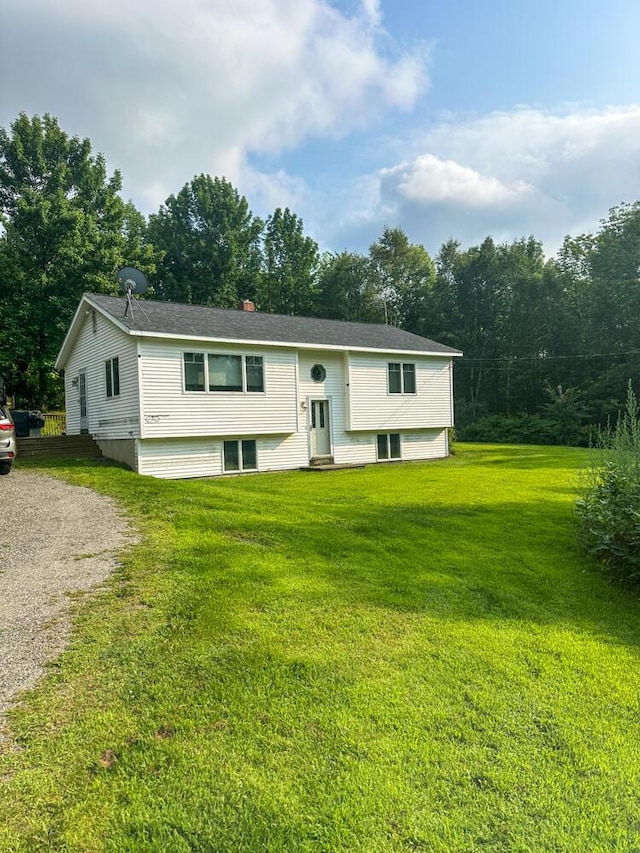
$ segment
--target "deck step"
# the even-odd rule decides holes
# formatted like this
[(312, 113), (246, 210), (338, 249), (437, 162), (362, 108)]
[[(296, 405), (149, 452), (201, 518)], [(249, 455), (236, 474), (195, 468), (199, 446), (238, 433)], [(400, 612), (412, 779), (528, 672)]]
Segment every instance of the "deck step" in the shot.
[(46, 437), (26, 437), (17, 439), (17, 457), (22, 459), (43, 460), (57, 458), (102, 458), (102, 452), (94, 440), (90, 435), (82, 434), (78, 435), (52, 436)]

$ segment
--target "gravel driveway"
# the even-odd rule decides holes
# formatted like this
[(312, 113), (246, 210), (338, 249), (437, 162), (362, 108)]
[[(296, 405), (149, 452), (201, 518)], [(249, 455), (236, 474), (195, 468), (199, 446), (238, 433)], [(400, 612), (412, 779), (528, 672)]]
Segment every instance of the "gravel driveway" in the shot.
[(33, 686), (42, 673), (44, 664), (58, 655), (68, 638), (70, 625), (70, 593), (89, 589), (103, 581), (117, 564), (117, 554), (133, 537), (125, 518), (113, 501), (88, 489), (69, 485), (55, 479), (18, 470), (0, 478), (0, 695), (0, 714), (8, 708), (11, 699), (20, 691)]

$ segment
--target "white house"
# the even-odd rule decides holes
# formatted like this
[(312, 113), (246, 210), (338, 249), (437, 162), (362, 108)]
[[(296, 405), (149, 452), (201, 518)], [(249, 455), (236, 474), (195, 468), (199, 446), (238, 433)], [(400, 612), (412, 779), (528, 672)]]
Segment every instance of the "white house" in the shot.
[(242, 472), (293, 469), (315, 464), (354, 464), (447, 457), (447, 428), (453, 425), (452, 358), (462, 354), (451, 348), (390, 326), (257, 313), (250, 302), (243, 303), (244, 310), (228, 310), (147, 300), (128, 305), (127, 299), (97, 294), (84, 294), (59, 353), (55, 367), (64, 370), (68, 434), (91, 433), (105, 456), (125, 463), (137, 472), (164, 478), (211, 476)]

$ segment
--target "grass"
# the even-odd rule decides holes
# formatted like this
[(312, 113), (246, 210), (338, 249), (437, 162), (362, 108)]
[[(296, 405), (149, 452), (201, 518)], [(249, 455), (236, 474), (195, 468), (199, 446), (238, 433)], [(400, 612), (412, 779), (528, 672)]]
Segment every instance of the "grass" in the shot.
[(0, 756), (0, 849), (14, 851), (443, 851), (640, 851), (640, 650), (640, 602), (591, 571), (577, 547), (573, 505), (578, 468), (588, 461), (584, 451), (558, 448), (467, 446), (454, 459), (435, 463), (378, 466), (328, 474), (290, 473), (174, 483), (141, 477), (116, 467), (80, 464), (39, 469), (114, 496), (133, 516), (142, 536), (105, 592), (79, 608), (72, 645), (11, 719), (16, 746)]

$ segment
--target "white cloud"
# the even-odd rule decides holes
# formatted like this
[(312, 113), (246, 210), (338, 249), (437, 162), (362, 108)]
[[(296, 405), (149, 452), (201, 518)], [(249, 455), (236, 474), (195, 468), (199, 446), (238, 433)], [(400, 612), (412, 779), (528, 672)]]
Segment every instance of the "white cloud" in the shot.
[[(523, 107), (466, 120), (450, 117), (410, 140), (398, 140), (398, 148), (405, 154), (401, 162), (382, 168), (368, 178), (377, 185), (377, 193), (369, 187), (368, 197), (377, 201), (368, 208), (369, 230), (393, 223), (404, 228), (412, 239), (421, 241), (433, 252), (451, 235), (467, 245), (480, 242), (488, 233), (503, 241), (531, 234), (542, 240), (549, 255), (557, 251), (565, 235), (597, 230), (599, 220), (617, 203), (640, 199), (640, 104), (596, 110), (571, 106), (558, 113)], [(363, 212), (358, 200), (353, 200), (352, 211), (341, 224), (355, 235), (363, 233)]]
[(373, 26), (379, 26), (382, 22), (382, 14), (380, 6), (380, 0), (361, 0), (362, 10), (366, 20)]
[(400, 195), (411, 201), (427, 203), (450, 202), (473, 208), (484, 207), (489, 208), (497, 204), (510, 204), (517, 201), (531, 189), (525, 181), (517, 181), (510, 185), (505, 184), (496, 177), (483, 175), (471, 168), (462, 165), (452, 160), (443, 160), (431, 153), (417, 156), (412, 162), (407, 162), (380, 171), (381, 183), (394, 183)]
[(0, 0), (3, 25), (0, 76), (13, 81), (3, 94), (0, 123), (7, 126), (19, 112), (56, 114), (65, 130), (88, 137), (125, 176), (125, 189), (141, 207), (155, 202), (160, 185), (177, 192), (195, 173), (210, 172), (241, 184), (251, 154), (283, 151), (316, 136), (339, 136), (366, 125), (389, 108), (409, 109), (428, 85), (425, 47), (401, 52), (382, 31), (379, 0), (363, 0), (352, 17), (341, 12), (327, 0), (141, 0), (57, 0), (31, 0), (27, 3)]

